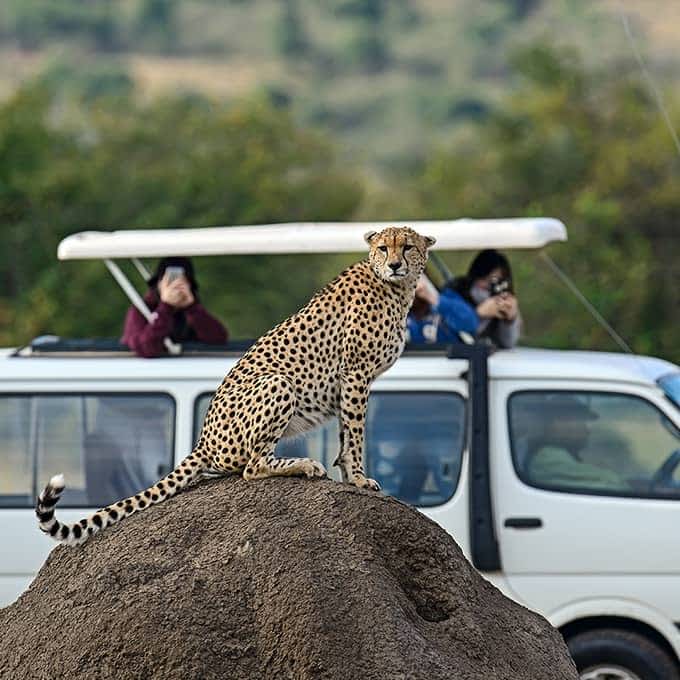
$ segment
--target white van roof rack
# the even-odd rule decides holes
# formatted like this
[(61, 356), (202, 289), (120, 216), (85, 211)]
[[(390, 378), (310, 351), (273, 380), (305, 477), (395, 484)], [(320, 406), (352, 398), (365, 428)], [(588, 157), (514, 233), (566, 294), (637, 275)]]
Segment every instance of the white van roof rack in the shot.
[(486, 248), (511, 249), (537, 249), (555, 241), (567, 241), (566, 228), (561, 221), (551, 218), (466, 219), (426, 221), (399, 220), (386, 222), (293, 223), (225, 227), (127, 230), (109, 232), (99, 231), (80, 232), (67, 237), (59, 243), (58, 256), (60, 260), (185, 256), (360, 252), (366, 249), (363, 236), (367, 231), (405, 225), (437, 239), (435, 250), (478, 250)]

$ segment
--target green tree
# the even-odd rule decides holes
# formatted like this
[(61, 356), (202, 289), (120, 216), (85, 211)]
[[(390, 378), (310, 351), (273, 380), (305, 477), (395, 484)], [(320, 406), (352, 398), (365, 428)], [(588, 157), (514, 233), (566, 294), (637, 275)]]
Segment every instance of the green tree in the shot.
[(368, 25), (357, 25), (344, 51), (345, 61), (349, 66), (371, 73), (379, 72), (385, 69), (391, 60), (391, 55), (386, 41), (382, 35), (379, 27)]
[(341, 0), (335, 2), (334, 10), (337, 15), (342, 16), (356, 17), (375, 24), (379, 24), (384, 18), (387, 12), (387, 2), (384, 0)]
[[(605, 72), (588, 73), (574, 54), (536, 45), (519, 52), (514, 60), (521, 79), (517, 91), (452, 150), (435, 153), (416, 182), (414, 191), (421, 215), (445, 217), (456, 215), (484, 217), (548, 215), (562, 219), (569, 228), (569, 243), (551, 248), (556, 260), (561, 263), (603, 314), (638, 351), (680, 359), (680, 328), (677, 323), (678, 225), (680, 218), (680, 195), (677, 191), (680, 160), (660, 114), (632, 66), (624, 79)], [(612, 348), (607, 334), (584, 313), (577, 301), (555, 281), (546, 289), (548, 277), (543, 265), (528, 255), (512, 255), (519, 274), (522, 304), (531, 343), (551, 345)], [(673, 119), (680, 122), (676, 107)]]
[(304, 54), (309, 48), (309, 43), (298, 8), (296, 0), (285, 0), (282, 5), (281, 16), (275, 27), (275, 45), (279, 53), (286, 57), (298, 57)]
[(62, 0), (56, 3), (45, 0), (7, 0), (3, 13), (5, 17), (7, 32), (23, 46), (29, 48), (36, 48), (55, 40), (76, 38), (103, 50), (110, 50), (119, 47), (119, 29), (116, 3), (111, 0), (95, 0), (85, 3), (78, 0)]
[[(82, 107), (80, 124), (55, 129), (52, 102), (43, 90), (25, 89), (0, 108), (0, 277), (0, 345), (25, 342), (35, 335), (49, 332), (68, 336), (119, 335), (127, 302), (100, 262), (56, 262), (57, 243), (70, 232), (91, 229), (227, 225), (299, 220), (349, 219), (362, 198), (357, 181), (338, 168), (330, 147), (321, 137), (296, 129), (287, 114), (255, 101), (227, 107), (199, 99), (165, 99), (142, 105), (130, 100), (103, 100), (90, 108)], [(206, 258), (197, 263), (204, 298), (227, 322), (235, 336), (254, 336), (297, 307), (329, 275), (327, 258), (310, 259), (300, 256), (263, 258)]]
[(179, 35), (177, 20), (177, 0), (141, 0), (138, 9), (136, 24), (137, 34), (143, 38), (148, 45), (167, 52), (178, 51)]

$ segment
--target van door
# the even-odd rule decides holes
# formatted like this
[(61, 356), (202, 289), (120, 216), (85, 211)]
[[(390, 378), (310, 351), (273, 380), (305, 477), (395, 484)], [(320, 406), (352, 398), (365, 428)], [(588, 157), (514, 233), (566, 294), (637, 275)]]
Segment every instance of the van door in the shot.
[(492, 444), (493, 494), (502, 565), (512, 590), (528, 605), (548, 615), (571, 602), (596, 598), (640, 603), (666, 615), (668, 621), (680, 621), (680, 541), (676, 540), (680, 511), (680, 436), (677, 416), (672, 406), (651, 390), (635, 386), (614, 388), (609, 384), (528, 381), (524, 383), (496, 381), (492, 387)]
[(56, 543), (39, 531), (34, 512), (35, 499), (51, 476), (64, 472), (67, 487), (57, 508), (60, 521), (75, 522), (97, 509), (143, 489), (172, 467), (173, 460), (175, 417), (175, 401), (169, 394), (142, 392), (79, 392), (76, 387), (67, 393), (45, 392), (0, 392), (0, 522), (4, 546), (0, 555), (0, 607), (9, 604), (26, 588)]

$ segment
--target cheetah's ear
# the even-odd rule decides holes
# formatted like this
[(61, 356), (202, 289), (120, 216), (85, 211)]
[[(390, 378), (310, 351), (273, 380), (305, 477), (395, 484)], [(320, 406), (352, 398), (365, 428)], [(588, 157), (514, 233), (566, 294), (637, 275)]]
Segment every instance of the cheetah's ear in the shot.
[(377, 235), (377, 231), (370, 231), (366, 233), (365, 232), (364, 238), (365, 242), (370, 245), (373, 238)]
[(426, 248), (428, 249), (432, 247), (436, 242), (436, 238), (428, 236), (424, 236), (423, 239), (425, 243)]

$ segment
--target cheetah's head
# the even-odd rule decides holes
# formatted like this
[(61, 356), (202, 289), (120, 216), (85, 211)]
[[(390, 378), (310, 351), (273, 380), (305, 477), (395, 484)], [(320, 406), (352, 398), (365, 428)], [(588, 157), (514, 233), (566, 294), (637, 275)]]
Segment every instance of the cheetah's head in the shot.
[(378, 278), (391, 283), (396, 283), (408, 281), (415, 282), (424, 269), (428, 255), (428, 250), (435, 242), (434, 237), (422, 236), (408, 227), (391, 227), (378, 232), (368, 232), (364, 237), (370, 248), (369, 255), (369, 261)]

